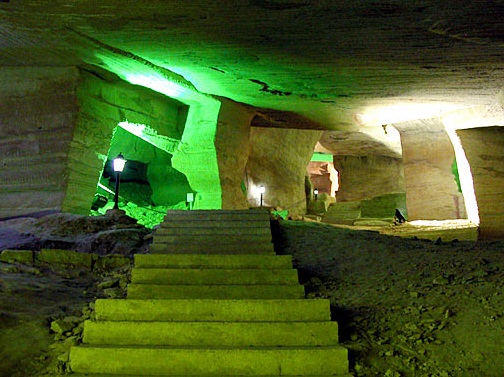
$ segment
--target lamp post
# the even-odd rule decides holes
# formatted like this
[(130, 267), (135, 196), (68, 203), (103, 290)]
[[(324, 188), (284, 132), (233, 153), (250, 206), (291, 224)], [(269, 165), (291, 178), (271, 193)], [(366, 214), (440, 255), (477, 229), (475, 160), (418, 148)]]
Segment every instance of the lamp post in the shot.
[(260, 186), (259, 190), (260, 194), (260, 207), (264, 206), (263, 205), (263, 196), (265, 192), (265, 188), (264, 186)]
[(120, 176), (124, 168), (126, 161), (123, 156), (122, 153), (118, 153), (120, 154), (113, 160), (113, 169), (116, 175), (115, 180), (115, 188), (114, 201), (114, 205), (113, 209), (118, 209), (119, 188), (120, 186)]
[(318, 193), (319, 193), (317, 188), (315, 188), (313, 192), (314, 194), (315, 201), (317, 201), (318, 197)]

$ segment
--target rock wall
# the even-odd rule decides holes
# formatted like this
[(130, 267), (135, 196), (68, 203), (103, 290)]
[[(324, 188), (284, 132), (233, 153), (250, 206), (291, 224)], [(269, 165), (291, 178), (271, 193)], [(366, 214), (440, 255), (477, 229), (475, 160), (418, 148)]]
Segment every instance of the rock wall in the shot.
[(504, 127), (488, 127), (486, 128), (478, 128), (459, 130), (456, 131), (461, 140), (465, 152), (470, 164), (473, 178), (475, 192), (479, 210), (480, 224), (480, 238), (485, 239), (504, 239), (504, 212), (501, 207), (504, 202)]
[(0, 79), (0, 217), (16, 216), (36, 212), (50, 210), (60, 210), (66, 193), (67, 171), (67, 162), (78, 108), (77, 103), (76, 91), (79, 81), (78, 69), (68, 68), (33, 68), (3, 67)]
[(323, 132), (319, 131), (251, 127), (250, 156), (246, 166), (247, 176), (247, 193), (250, 207), (259, 206), (259, 194), (256, 188), (263, 185), (266, 190), (264, 197), (264, 206), (279, 207), (288, 210), (292, 214), (306, 213), (306, 199), (305, 184), (306, 170), (313, 153), (315, 145)]
[(310, 161), (307, 169), (313, 189), (317, 189), (320, 194), (325, 193), (331, 197), (335, 197), (338, 189), (338, 174), (334, 167), (334, 163), (330, 162)]
[(250, 145), (250, 124), (254, 114), (250, 109), (227, 99), (221, 98), (221, 106), (215, 141), (217, 153), (220, 180), (222, 189), (222, 209), (244, 209), (248, 208), (247, 195), (244, 189), (246, 185), (246, 165), (249, 157)]
[(183, 125), (180, 121), (181, 116), (177, 101), (171, 100), (167, 97), (148, 89), (138, 86), (131, 85), (112, 76), (93, 74), (81, 70), (82, 82), (78, 89), (78, 97), (79, 111), (71, 145), (68, 163), (68, 187), (63, 206), (64, 211), (80, 214), (88, 214), (105, 161), (107, 156), (115, 156), (121, 151), (126, 159), (134, 157), (137, 161), (150, 162), (150, 155), (155, 153), (151, 149), (144, 151), (132, 150), (127, 146), (115, 145), (111, 149), (111, 141), (113, 133), (119, 122), (127, 121), (132, 123), (147, 125), (161, 134), (176, 139), (180, 139), (183, 131)]
[(406, 186), (406, 198), (409, 220), (439, 220), (467, 218), (463, 197), (457, 186), (451, 165), (455, 162), (455, 154), (453, 146), (442, 123), (436, 118), (407, 122), (393, 125), (400, 131), (403, 156), (404, 173)]
[(358, 201), (390, 193), (405, 192), (405, 187), (402, 160), (393, 157), (373, 155), (367, 156), (334, 156), (334, 166), (339, 174), (339, 189), (336, 194), (337, 202)]

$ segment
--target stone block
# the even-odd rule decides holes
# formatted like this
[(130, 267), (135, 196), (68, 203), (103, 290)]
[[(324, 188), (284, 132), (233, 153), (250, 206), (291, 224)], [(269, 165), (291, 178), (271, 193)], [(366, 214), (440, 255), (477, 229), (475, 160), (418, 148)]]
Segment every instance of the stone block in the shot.
[(267, 300), (245, 299), (184, 299), (166, 300), (132, 299), (127, 299), (112, 300), (100, 299), (96, 300), (95, 307), (96, 320), (101, 321), (111, 320), (116, 321), (179, 321), (184, 322), (188, 321), (229, 322), (234, 321), (238, 322), (289, 321), (330, 321), (330, 300), (316, 299), (312, 300), (302, 299), (273, 299)]
[(164, 285), (142, 284), (128, 284), (128, 298), (133, 299), (151, 299), (164, 300), (187, 299), (254, 299), (301, 299), (305, 297), (304, 287), (301, 285), (284, 285), (280, 286), (272, 285)]
[(132, 283), (141, 284), (180, 285), (275, 285), (287, 285), (298, 284), (298, 279), (297, 270), (293, 269), (266, 270), (250, 269), (168, 269), (164, 268), (160, 269), (152, 268), (145, 269), (135, 268), (132, 272)]
[(69, 250), (55, 249), (42, 249), (40, 253), (36, 257), (37, 261), (52, 264), (57, 264), (72, 265), (80, 267), (85, 267), (91, 269), (93, 262), (97, 255), (85, 253), (80, 253), (76, 251)]
[(98, 256), (94, 265), (93, 264), (93, 269), (103, 269), (107, 270), (127, 266), (133, 263), (132, 259), (129, 257), (121, 255), (108, 255), (104, 256)]
[(333, 321), (319, 322), (144, 322), (86, 321), (84, 333), (84, 344), (103, 345), (112, 344), (122, 346), (189, 346), (193, 345), (208, 346), (245, 347), (252, 346), (256, 347), (291, 346), (326, 346), (338, 344), (338, 323)]
[(0, 255), (0, 261), (5, 262), (16, 262), (29, 264), (33, 263), (34, 259), (34, 252), (30, 250), (18, 250), (4, 249)]
[(395, 213), (396, 208), (400, 209), (402, 214), (407, 218), (406, 207), (406, 193), (391, 193), (364, 200), (361, 203), (361, 218), (393, 218)]
[(114, 373), (120, 375), (142, 374), (149, 375), (166, 375), (167, 371), (173, 376), (204, 375), (212, 376), (239, 375), (279, 375), (279, 371), (284, 375), (298, 376), (303, 375), (339, 375), (348, 373), (348, 351), (340, 346), (290, 348), (292, 347), (242, 348), (188, 348), (158, 347), (154, 348), (134, 347), (88, 347), (72, 347), (71, 354), (72, 368), (74, 372), (86, 374), (101, 374)]
[(216, 255), (184, 254), (135, 254), (135, 268), (194, 268), (229, 269), (235, 268), (266, 269), (271, 269), (292, 268), (292, 256), (288, 255), (280, 255), (276, 256), (268, 255)]

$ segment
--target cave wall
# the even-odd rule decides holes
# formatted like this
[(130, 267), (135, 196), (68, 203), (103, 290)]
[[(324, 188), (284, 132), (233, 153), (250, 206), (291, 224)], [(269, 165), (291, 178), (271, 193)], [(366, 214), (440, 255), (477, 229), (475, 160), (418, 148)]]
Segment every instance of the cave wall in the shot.
[(250, 144), (251, 121), (255, 114), (249, 108), (227, 99), (221, 98), (221, 104), (215, 142), (216, 146), (220, 179), (222, 190), (222, 209), (245, 209), (249, 206), (246, 193), (244, 189), (246, 185), (246, 167), (249, 156)]
[(504, 202), (504, 127), (486, 127), (484, 128), (478, 128), (458, 130), (456, 132), (460, 139), (471, 168), (474, 185), (474, 189), (478, 205), (480, 221), (479, 231), (481, 239), (504, 239), (504, 212), (501, 207)]
[(313, 154), (314, 148), (322, 133), (321, 131), (252, 127), (250, 135), (250, 154), (246, 169), (247, 173), (247, 193), (250, 207), (259, 206), (259, 194), (256, 188), (264, 184), (266, 191), (264, 195), (264, 206), (277, 207), (288, 210), (292, 214), (306, 213), (306, 204), (305, 181), (307, 166)]
[(0, 80), (0, 217), (8, 217), (49, 210), (60, 210), (66, 194), (67, 173), (67, 162), (78, 108), (76, 91), (79, 84), (79, 73), (77, 69), (48, 67), (34, 68), (3, 67)]
[(374, 155), (362, 156), (340, 156), (336, 155), (334, 158), (334, 166), (339, 174), (339, 189), (336, 194), (337, 202), (358, 201), (375, 197), (386, 194), (405, 192), (405, 187), (402, 160), (394, 157)]
[(444, 126), (438, 118), (427, 119), (400, 123), (393, 125), (400, 131), (403, 156), (404, 173), (406, 186), (406, 198), (409, 220), (439, 220), (467, 218), (464, 201), (462, 194), (458, 189), (452, 169), (452, 165), (455, 160), (455, 151)]
[(113, 132), (119, 122), (128, 121), (132, 123), (148, 125), (160, 134), (177, 139), (182, 138), (183, 126), (180, 121), (181, 115), (176, 102), (171, 100), (167, 97), (148, 89), (126, 83), (104, 73), (102, 75), (81, 71), (81, 82), (77, 92), (77, 99), (79, 107), (73, 138), (71, 142), (67, 169), (68, 181), (68, 186), (62, 209), (63, 211), (81, 214), (88, 214), (107, 155), (115, 156), (121, 151), (126, 159), (133, 158), (145, 162), (152, 150), (132, 150), (130, 146), (124, 146), (116, 145), (109, 150)]

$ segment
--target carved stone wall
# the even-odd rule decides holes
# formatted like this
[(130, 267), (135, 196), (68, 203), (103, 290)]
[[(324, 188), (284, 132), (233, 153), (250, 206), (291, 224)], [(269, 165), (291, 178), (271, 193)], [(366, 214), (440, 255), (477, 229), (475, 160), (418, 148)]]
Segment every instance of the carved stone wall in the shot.
[(221, 98), (221, 104), (215, 142), (216, 146), (220, 179), (222, 190), (222, 209), (244, 209), (248, 208), (247, 195), (244, 189), (246, 185), (246, 166), (249, 155), (250, 147), (250, 124), (254, 114), (251, 110), (241, 105), (227, 99)]
[(487, 127), (459, 130), (456, 131), (461, 140), (462, 144), (471, 167), (476, 197), (478, 205), (480, 221), (480, 238), (485, 239), (500, 239), (504, 238), (504, 212), (502, 209), (502, 203), (504, 203), (504, 127)]
[(423, 219), (428, 220), (439, 220), (467, 218), (462, 194), (458, 189), (452, 169), (455, 158), (454, 149), (442, 123), (436, 118), (393, 124), (400, 131), (403, 154), (404, 173), (406, 186), (406, 198), (409, 220)]
[(288, 210), (292, 214), (306, 213), (306, 201), (305, 182), (306, 170), (313, 153), (315, 145), (320, 138), (322, 132), (318, 131), (251, 127), (250, 155), (247, 165), (248, 187), (248, 197), (250, 206), (259, 206), (259, 194), (256, 188), (261, 185), (265, 186), (264, 206), (281, 207)]
[(107, 78), (81, 71), (82, 80), (78, 90), (79, 111), (70, 150), (67, 170), (68, 174), (68, 187), (63, 206), (63, 211), (84, 214), (88, 214), (96, 189), (97, 183), (102, 172), (106, 155), (115, 156), (121, 151), (126, 158), (130, 158), (147, 163), (156, 163), (155, 154), (155, 148), (140, 150), (133, 148), (131, 143), (123, 146), (117, 145), (110, 149), (113, 132), (119, 123), (126, 121), (131, 123), (147, 125), (161, 134), (176, 139), (180, 139), (183, 131), (183, 125), (180, 121), (181, 115), (176, 101), (172, 101), (167, 97), (148, 89), (139, 86), (135, 86), (111, 77)]
[(0, 79), (0, 217), (8, 217), (49, 210), (60, 210), (66, 193), (67, 163), (77, 110), (76, 90), (79, 80), (78, 69), (68, 68), (3, 67)]
[(336, 194), (337, 202), (358, 201), (371, 198), (390, 193), (405, 192), (405, 187), (402, 160), (393, 157), (373, 155), (367, 156), (334, 156), (334, 166), (339, 174), (339, 189)]

